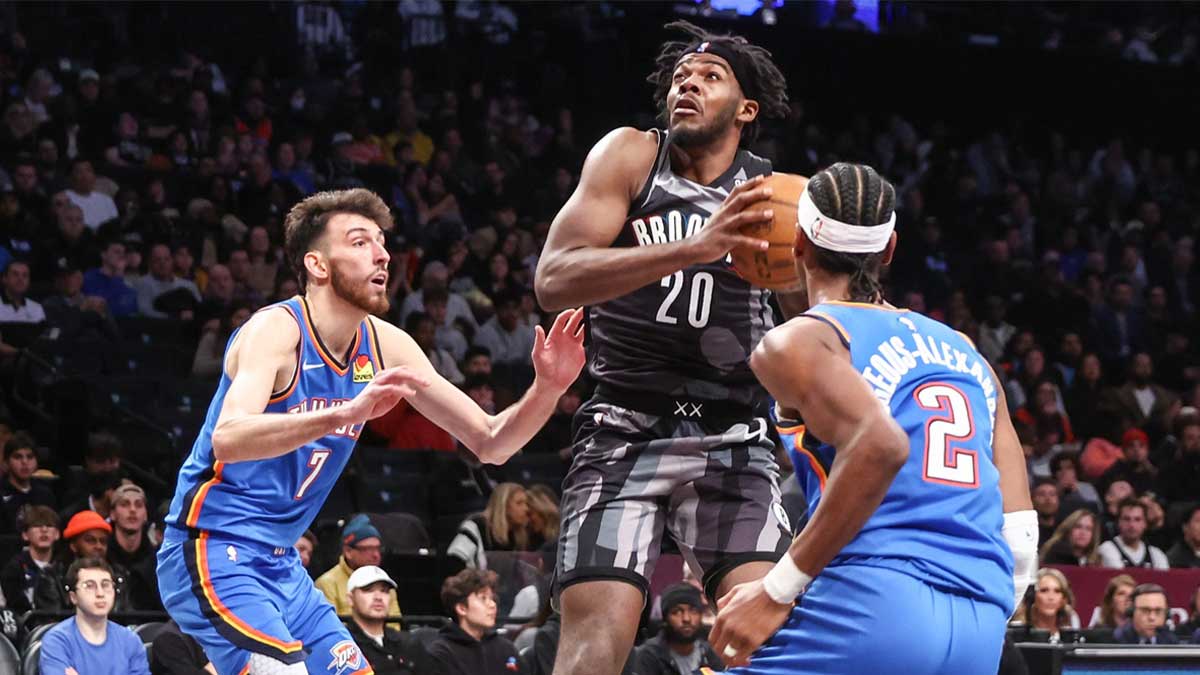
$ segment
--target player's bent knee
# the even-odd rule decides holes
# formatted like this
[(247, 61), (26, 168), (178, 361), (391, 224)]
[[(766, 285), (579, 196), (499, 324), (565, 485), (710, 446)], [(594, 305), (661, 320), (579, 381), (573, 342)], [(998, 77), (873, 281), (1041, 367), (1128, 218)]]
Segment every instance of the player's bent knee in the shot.
[(288, 664), (269, 656), (255, 653), (250, 656), (248, 675), (308, 675), (309, 671), (303, 662)]

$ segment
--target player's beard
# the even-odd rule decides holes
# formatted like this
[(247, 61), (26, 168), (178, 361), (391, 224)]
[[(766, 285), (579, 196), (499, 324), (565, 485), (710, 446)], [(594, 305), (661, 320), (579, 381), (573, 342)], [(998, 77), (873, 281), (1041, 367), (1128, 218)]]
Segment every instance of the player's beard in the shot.
[(728, 130), (736, 117), (739, 104), (738, 100), (731, 100), (727, 106), (717, 111), (709, 123), (698, 128), (689, 128), (678, 124), (670, 129), (673, 144), (685, 149), (703, 147), (711, 144)]
[(369, 314), (382, 314), (388, 311), (390, 305), (386, 292), (386, 286), (383, 290), (379, 290), (368, 279), (357, 283), (341, 271), (337, 263), (332, 263), (330, 272), (331, 286), (338, 297)]

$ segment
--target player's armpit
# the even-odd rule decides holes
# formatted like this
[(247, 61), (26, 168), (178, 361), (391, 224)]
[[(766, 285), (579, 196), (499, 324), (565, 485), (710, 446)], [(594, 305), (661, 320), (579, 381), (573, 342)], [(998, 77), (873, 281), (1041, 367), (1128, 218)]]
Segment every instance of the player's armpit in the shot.
[(753, 354), (750, 365), (763, 384), (782, 406), (798, 409), (811, 433), (839, 449), (822, 497), (822, 506), (789, 550), (797, 566), (807, 575), (816, 576), (857, 533), (882, 501), (892, 481), (909, 456), (909, 439), (851, 365), (844, 347), (830, 327), (814, 320), (796, 319), (768, 333)]

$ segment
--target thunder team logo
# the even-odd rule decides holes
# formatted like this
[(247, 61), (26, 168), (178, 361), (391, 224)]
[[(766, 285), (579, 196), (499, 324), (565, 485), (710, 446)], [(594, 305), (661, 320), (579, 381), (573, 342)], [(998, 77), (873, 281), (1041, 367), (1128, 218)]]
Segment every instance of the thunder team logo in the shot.
[(374, 372), (372, 363), (368, 355), (363, 354), (359, 354), (353, 365), (353, 383), (360, 383), (370, 382), (373, 378)]
[(335, 644), (330, 650), (333, 659), (327, 667), (327, 671), (334, 671), (334, 675), (342, 675), (347, 672), (352, 672), (361, 668), (364, 660), (362, 655), (356, 644), (351, 640), (344, 640)]

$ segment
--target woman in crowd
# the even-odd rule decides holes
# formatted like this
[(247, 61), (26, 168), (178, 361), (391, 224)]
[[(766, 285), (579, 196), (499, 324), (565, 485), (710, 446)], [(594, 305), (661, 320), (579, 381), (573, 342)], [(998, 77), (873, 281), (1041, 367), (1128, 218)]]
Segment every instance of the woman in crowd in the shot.
[(529, 514), (530, 548), (534, 549), (545, 548), (556, 548), (560, 523), (559, 499), (552, 489), (542, 483), (530, 486), (527, 492)]
[(1042, 565), (1058, 565), (1099, 566), (1099, 558), (1097, 549), (1100, 542), (1099, 529), (1095, 514), (1085, 509), (1079, 509), (1070, 514), (1056, 529), (1051, 537), (1046, 541), (1041, 550), (1040, 556)]
[(1036, 584), (1027, 590), (1023, 606), (1016, 615), (1022, 618), (1026, 626), (1035, 629), (1042, 629), (1050, 632), (1050, 642), (1059, 642), (1060, 629), (1080, 629), (1080, 620), (1073, 607), (1075, 600), (1074, 595), (1066, 578), (1060, 571), (1052, 568), (1044, 568), (1038, 571)]
[(448, 546), (447, 554), (462, 561), (467, 568), (488, 569), (487, 556), (488, 551), (530, 551), (530, 513), (527, 494), (523, 487), (515, 483), (501, 483), (494, 490), (484, 511), (469, 517), (460, 524), (457, 534)]
[(1130, 575), (1123, 574), (1112, 577), (1107, 585), (1100, 605), (1088, 628), (1106, 628), (1115, 630), (1125, 624), (1128, 620), (1129, 608), (1131, 604), (1130, 598), (1132, 591), (1136, 586), (1135, 580)]

